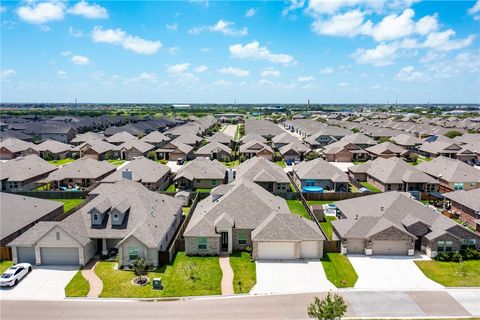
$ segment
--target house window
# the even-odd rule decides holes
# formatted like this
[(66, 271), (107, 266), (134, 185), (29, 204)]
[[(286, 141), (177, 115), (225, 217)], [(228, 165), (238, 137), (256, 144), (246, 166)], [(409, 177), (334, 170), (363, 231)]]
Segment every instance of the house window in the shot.
[(247, 241), (246, 232), (242, 230), (243, 231), (239, 231), (238, 236), (238, 244), (241, 245), (246, 245), (247, 243)]
[(196, 181), (197, 183), (201, 183), (201, 180), (197, 179)]
[(207, 239), (205, 238), (198, 238), (198, 249), (201, 250), (206, 250), (207, 248)]
[(130, 249), (129, 247), (129, 260), (132, 261), (133, 261), (139, 258), (139, 249), (135, 247), (131, 247)]
[(387, 191), (391, 191), (392, 189), (392, 188), (391, 184), (387, 184)]
[(454, 185), (454, 189), (457, 190), (463, 190), (464, 186), (464, 184), (462, 183), (455, 183)]
[(93, 218), (94, 221), (98, 221), (99, 219), (99, 215), (96, 213), (94, 213)]
[(56, 239), (57, 241), (60, 240), (60, 232), (56, 232)]
[(211, 181), (211, 186), (214, 187), (217, 185), (217, 181), (214, 179), (212, 180)]
[(437, 251), (440, 252), (450, 252), (452, 251), (453, 243), (452, 241), (438, 241), (437, 244)]
[(464, 250), (468, 248), (470, 248), (475, 249), (476, 245), (476, 239), (463, 239), (461, 245), (461, 249)]
[(118, 222), (119, 220), (119, 216), (116, 212), (114, 215), (113, 213), (113, 221)]

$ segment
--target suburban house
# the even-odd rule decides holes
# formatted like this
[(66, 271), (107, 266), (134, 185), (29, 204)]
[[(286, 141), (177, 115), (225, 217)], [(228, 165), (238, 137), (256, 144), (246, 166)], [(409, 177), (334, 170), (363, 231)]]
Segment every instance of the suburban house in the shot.
[(265, 158), (271, 161), (273, 161), (274, 153), (273, 149), (268, 145), (265, 143), (255, 140), (251, 140), (247, 142), (246, 142), (240, 146), (239, 150), (239, 154), (247, 159), (249, 159), (256, 156)]
[(139, 140), (152, 145), (153, 145), (157, 148), (161, 147), (169, 141), (171, 140), (171, 139), (162, 133), (158, 131), (153, 131), (148, 134)]
[(32, 135), (36, 137), (42, 141), (51, 140), (55, 140), (64, 143), (68, 143), (74, 138), (76, 134), (76, 130), (69, 124), (63, 122), (57, 121), (46, 121), (44, 122), (34, 123), (27, 126), (27, 127), (24, 131), (24, 133)]
[(275, 124), (269, 121), (264, 120), (250, 119), (245, 120), (245, 132), (248, 134), (255, 134), (259, 135), (268, 140), (269, 140), (278, 135), (284, 132), (282, 129)]
[(148, 190), (142, 184), (125, 179), (112, 184), (102, 184), (91, 192), (96, 196), (83, 207), (60, 222), (40, 222), (10, 243), (14, 263), (34, 261), (36, 265), (78, 265), (83, 266), (96, 254), (108, 255), (112, 251), (118, 251), (119, 266), (128, 266), (138, 258), (143, 258), (148, 265), (159, 266), (159, 252), (166, 250), (174, 239), (175, 234), (181, 222), (182, 212), (182, 202), (172, 197)]
[(440, 156), (427, 162), (428, 161), (423, 162), (416, 166), (416, 168), (422, 171), (439, 181), (441, 192), (447, 192), (457, 190), (470, 190), (480, 188), (480, 170), (477, 169), (456, 159), (447, 158), (443, 156)]
[(112, 173), (116, 171), (116, 167), (106, 161), (99, 161), (89, 158), (84, 157), (64, 165), (57, 170), (49, 174), (46, 178), (39, 181), (39, 183), (47, 184), (56, 189), (60, 188), (63, 189), (69, 189), (86, 188), (103, 179)]
[(117, 158), (120, 156), (118, 146), (109, 143), (105, 141), (99, 140), (90, 140), (75, 147), (71, 150), (72, 155), (78, 158), (85, 157), (101, 161), (106, 159), (108, 154), (110, 154), (112, 158)]
[[(12, 260), (11, 249), (5, 246), (40, 221), (45, 221), (52, 220), (64, 213), (63, 203), (61, 202), (30, 197), (1, 192), (0, 197), (0, 260)], [(28, 263), (33, 261), (24, 261)]]
[(225, 145), (228, 146), (230, 145), (233, 139), (232, 137), (222, 132), (217, 132), (212, 136), (207, 138), (207, 139), (210, 143), (215, 142), (217, 142)]
[(171, 169), (167, 166), (143, 157), (139, 157), (124, 165), (121, 169), (114, 172), (100, 181), (103, 183), (114, 183), (123, 179), (128, 179), (143, 184), (148, 189), (154, 191), (161, 189), (164, 190), (168, 185), (169, 179), (171, 175)]
[(47, 159), (57, 160), (62, 159), (69, 157), (71, 151), (73, 147), (71, 145), (67, 144), (54, 140), (47, 140), (35, 146), (36, 149), (39, 153), (42, 158)]
[(239, 144), (245, 144), (253, 140), (255, 140), (262, 143), (267, 143), (267, 140), (262, 136), (258, 134), (253, 133), (249, 133), (244, 136), (239, 140)]
[(329, 126), (308, 137), (304, 141), (313, 149), (317, 149), (339, 140), (346, 136), (350, 135), (352, 133), (350, 130), (338, 127), (333, 126)]
[(480, 189), (473, 189), (468, 191), (464, 190), (460, 190), (452, 192), (444, 193), (443, 196), (450, 201), (451, 208), (452, 213), (458, 215), (461, 221), (462, 221), (472, 228), (479, 232), (480, 232)]
[(214, 141), (216, 142), (211, 142), (202, 147), (198, 149), (195, 153), (198, 157), (204, 157), (212, 159), (216, 159), (222, 161), (230, 161), (231, 157), (232, 150), (229, 147), (224, 144)]
[(189, 131), (185, 131), (187, 132), (182, 132), (182, 134), (176, 138), (174, 140), (185, 144), (194, 147), (199, 146), (201, 142), (203, 139), (197, 135)]
[(6, 160), (13, 159), (17, 157), (24, 156), (32, 154), (39, 154), (36, 149), (36, 145), (32, 143), (21, 140), (14, 138), (9, 138), (0, 142), (0, 160)]
[(319, 258), (323, 256), (323, 243), (325, 238), (316, 224), (312, 221), (291, 213), (285, 200), (272, 194), (263, 188), (247, 179), (242, 179), (231, 184), (219, 187), (213, 190), (211, 195), (198, 203), (189, 223), (183, 235), (185, 239), (185, 251), (187, 255), (218, 255), (222, 253), (231, 253), (237, 250), (243, 250), (248, 246), (252, 248), (252, 259), (284, 259)]
[(380, 158), (403, 157), (407, 155), (409, 151), (393, 143), (387, 141), (365, 149), (370, 155), (373, 159), (380, 157)]
[(292, 143), (300, 142), (300, 140), (289, 133), (288, 132), (284, 132), (272, 138), (272, 142), (274, 145), (275, 149), (280, 149), (280, 148), (289, 144)]
[(161, 147), (155, 151), (157, 159), (162, 159), (166, 160), (175, 161), (179, 159), (183, 159), (185, 160), (191, 158), (193, 152), (193, 147), (185, 144), (180, 141), (175, 140), (169, 142)]
[(298, 160), (303, 161), (304, 159), (305, 154), (306, 154), (311, 151), (307, 146), (297, 139), (297, 140), (293, 142), (283, 146), (279, 149), (279, 151), (285, 161), (294, 160)]
[(226, 183), (227, 169), (224, 165), (217, 160), (210, 160), (206, 158), (199, 157), (189, 162), (177, 171), (174, 181), (178, 188), (192, 190), (199, 189), (210, 189), (222, 184)]
[(292, 172), (295, 183), (300, 190), (307, 190), (307, 187), (320, 187), (320, 191), (348, 192), (349, 178), (343, 171), (324, 160), (319, 158), (309, 161), (304, 161), (295, 166)]
[(74, 138), (69, 142), (73, 145), (77, 146), (86, 142), (93, 140), (97, 140), (104, 141), (108, 138), (103, 135), (95, 132), (88, 131), (88, 132), (81, 134), (77, 134), (75, 138)]
[(130, 133), (125, 131), (121, 131), (116, 133), (111, 136), (110, 136), (105, 140), (108, 142), (115, 145), (120, 145), (128, 141), (134, 140), (138, 140), (138, 138)]
[(346, 141), (351, 143), (362, 149), (365, 149), (372, 146), (376, 145), (377, 143), (374, 139), (361, 133), (355, 133), (353, 134), (347, 135), (340, 140), (342, 141)]
[(390, 139), (396, 144), (408, 150), (415, 151), (423, 144), (426, 142), (418, 138), (413, 135), (405, 133), (402, 133), (395, 136)]
[(435, 141), (428, 143), (424, 143), (419, 149), (419, 153), (427, 157), (434, 157), (443, 156), (449, 158), (454, 158), (462, 161), (467, 160), (476, 159), (477, 157), (476, 153), (468, 148), (468, 144), (467, 146), (463, 146), (458, 143), (453, 142), (445, 139), (439, 139)]
[(349, 175), (358, 181), (365, 181), (372, 185), (383, 192), (390, 191), (405, 191), (409, 192), (414, 191), (426, 193), (439, 191), (439, 182), (415, 167), (410, 165), (401, 159), (396, 158), (378, 158), (369, 162), (348, 168)]
[(290, 181), (283, 168), (272, 162), (261, 157), (254, 157), (247, 160), (240, 164), (236, 172), (236, 180), (247, 179), (256, 183), (271, 192), (286, 192), (290, 191)]
[(155, 146), (145, 142), (138, 140), (130, 140), (125, 142), (118, 146), (120, 154), (120, 159), (131, 160), (137, 157), (147, 156), (148, 152), (154, 150)]
[(53, 171), (57, 170), (57, 167), (51, 164), (35, 155), (29, 155), (24, 157), (19, 157), (4, 162), (0, 162), (0, 173), (1, 191), (30, 191), (36, 188), (36, 182), (45, 178)]
[(343, 140), (341, 140), (325, 146), (322, 152), (326, 160), (330, 162), (342, 162), (363, 161), (367, 160), (369, 156), (368, 152), (359, 147), (351, 142)]
[(417, 252), (423, 252), (432, 258), (442, 252), (455, 252), (468, 247), (480, 249), (480, 236), (441, 214), (427, 207), (420, 202), (413, 199), (406, 193), (394, 191), (336, 202), (338, 220), (332, 221), (333, 233), (341, 242), (341, 250), (342, 254), (361, 253), (368, 255), (413, 255)]

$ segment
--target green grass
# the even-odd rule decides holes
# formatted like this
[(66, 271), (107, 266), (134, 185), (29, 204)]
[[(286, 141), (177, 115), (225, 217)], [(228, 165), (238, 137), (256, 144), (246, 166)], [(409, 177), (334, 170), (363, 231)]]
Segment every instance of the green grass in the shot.
[(182, 209), (183, 215), (188, 216), (190, 212), (190, 207), (182, 207)]
[(285, 161), (281, 160), (283, 161), (276, 161), (275, 163), (279, 166), (283, 168), (287, 167), (286, 166), (286, 165)]
[(64, 212), (67, 212), (73, 208), (79, 205), (85, 201), (85, 199), (50, 199), (59, 202), (63, 202), (64, 204)]
[(75, 161), (75, 159), (69, 158), (64, 158), (66, 159), (53, 160), (49, 160), (48, 162), (53, 165), (57, 166), (64, 165), (71, 162)]
[(307, 204), (311, 206), (311, 205), (328, 204), (333, 203), (333, 201), (329, 201), (317, 200), (313, 200), (311, 201), (307, 201)]
[(3, 274), (5, 271), (6, 270), (13, 265), (13, 262), (11, 261), (5, 260), (0, 262), (0, 274)]
[(308, 219), (311, 219), (308, 213), (300, 200), (286, 200), (289, 208), (292, 213)]
[(355, 165), (366, 163), (365, 162), (367, 161), (354, 161), (352, 162), (354, 166)]
[(233, 161), (227, 162), (223, 162), (224, 165), (229, 168), (237, 167), (240, 163), (240, 161), (239, 160), (235, 160)]
[(350, 189), (352, 193), (357, 193), (361, 191), (357, 188), (357, 187), (350, 183), (350, 185), (349, 183)]
[(164, 191), (167, 192), (175, 192), (176, 190), (176, 188), (174, 184), (172, 184)]
[(358, 277), (356, 273), (347, 256), (336, 253), (326, 253), (321, 260), (322, 264), (328, 280), (338, 288), (342, 288), (353, 287), (357, 281)]
[(430, 279), (447, 287), (480, 287), (480, 260), (469, 260), (462, 263), (456, 262), (443, 262), (432, 260), (428, 261), (415, 261), (415, 262), (422, 272)]
[(360, 182), (360, 184), (364, 187), (368, 189), (372, 192), (376, 193), (381, 192), (381, 191), (372, 185), (367, 182)]
[(291, 182), (290, 185), (290, 191), (292, 192), (296, 192), (296, 190), (293, 184)]
[(201, 193), (210, 193), (212, 189), (210, 188), (198, 188), (194, 191)]
[(325, 233), (328, 238), (328, 240), (331, 240), (332, 238), (332, 226), (331, 221), (336, 220), (336, 217), (329, 216), (325, 216), (325, 221), (320, 222), (320, 225), (322, 229)]
[(89, 283), (88, 282), (83, 276), (81, 272), (81, 270), (79, 270), (65, 288), (65, 296), (68, 297), (86, 297), (90, 289)]
[(155, 162), (159, 162), (158, 163), (166, 165), (168, 162), (168, 160), (160, 159), (159, 160), (155, 160)]
[[(147, 274), (150, 279), (150, 283), (145, 286), (132, 285), (131, 280), (135, 277), (133, 271), (113, 270), (115, 262), (108, 262), (102, 261), (98, 263), (95, 269), (96, 274), (103, 280), (103, 290), (100, 297), (117, 297), (144, 298), (167, 297), (195, 296), (206, 295), (217, 295), (221, 294), (221, 283), (222, 273), (219, 265), (219, 261), (218, 257), (188, 257), (182, 252), (178, 252), (172, 265), (168, 265)], [(153, 290), (151, 281), (157, 277), (161, 277), (165, 289), (161, 290)], [(194, 266), (194, 271), (195, 279), (191, 279), (187, 270), (189, 266)]]
[(119, 166), (125, 162), (125, 160), (116, 159), (114, 160), (106, 160), (106, 161), (115, 166)]
[(250, 255), (248, 252), (235, 252), (230, 255), (230, 263), (234, 273), (234, 279), (233, 283), (234, 287), (234, 293), (238, 294), (241, 293), (248, 293), (252, 289), (256, 282), (256, 266), (255, 262), (251, 262)]

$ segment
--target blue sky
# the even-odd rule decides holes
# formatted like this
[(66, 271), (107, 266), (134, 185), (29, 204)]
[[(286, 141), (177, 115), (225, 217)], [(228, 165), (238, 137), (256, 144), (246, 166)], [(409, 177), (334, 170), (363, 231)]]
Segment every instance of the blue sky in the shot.
[(401, 103), (480, 103), (480, 1), (356, 0), (296, 0), (292, 1), (79, 1), (1, 1), (1, 102), (72, 102), (76, 98), (82, 102), (221, 103), (265, 103), (303, 103), (308, 99), (316, 103), (383, 103), (397, 101)]

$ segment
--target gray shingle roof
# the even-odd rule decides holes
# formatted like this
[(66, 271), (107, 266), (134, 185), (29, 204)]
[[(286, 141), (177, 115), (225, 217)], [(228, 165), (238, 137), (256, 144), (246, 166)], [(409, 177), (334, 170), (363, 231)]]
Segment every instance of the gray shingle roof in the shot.
[(89, 158), (80, 158), (63, 166), (56, 171), (52, 172), (48, 177), (44, 179), (46, 182), (55, 181), (60, 181), (66, 179), (96, 179), (101, 176), (116, 170), (116, 167), (112, 165), (106, 161), (99, 161)]
[(276, 164), (262, 157), (253, 157), (247, 160), (240, 164), (237, 170), (236, 175), (237, 179), (246, 178), (244, 179), (254, 180), (258, 175), (262, 171), (267, 173), (272, 178), (268, 181), (273, 181), (279, 183), (289, 183), (290, 181), (283, 169)]
[(117, 181), (122, 180), (122, 170), (128, 170), (132, 171), (132, 180), (143, 183), (156, 183), (163, 179), (170, 171), (170, 168), (167, 166), (151, 160), (144, 157), (138, 157), (128, 163), (119, 170), (116, 171), (102, 180), (101, 182), (113, 183)]
[(4, 148), (8, 150), (13, 153), (21, 152), (30, 149), (36, 150), (35, 148), (36, 146), (32, 143), (21, 140), (14, 138), (9, 138), (0, 142), (0, 148)]
[(58, 169), (57, 167), (51, 164), (46, 161), (35, 155), (30, 155), (23, 157), (18, 157), (14, 159), (4, 162), (0, 162), (0, 180), (8, 179), (8, 181), (23, 181), (31, 179), (54, 171)]
[(122, 132), (118, 132), (111, 136), (106, 139), (107, 142), (117, 144), (122, 143), (133, 140), (138, 140), (138, 138), (134, 136), (130, 133), (125, 131), (120, 131)]
[(364, 149), (370, 153), (377, 155), (386, 154), (392, 154), (402, 155), (406, 153), (408, 151), (403, 148), (397, 145), (390, 142), (384, 142), (373, 146), (366, 149)]
[(312, 221), (290, 213), (277, 213), (279, 214), (271, 213), (252, 233), (252, 241), (297, 241), (308, 240), (312, 241), (317, 240), (325, 240), (325, 238), (316, 224)]
[(218, 152), (220, 149), (228, 154), (231, 154), (232, 150), (227, 146), (219, 142), (215, 141), (211, 142), (200, 148), (195, 152), (198, 155), (207, 155), (207, 156), (214, 152)]
[(70, 151), (73, 147), (71, 145), (60, 142), (55, 140), (51, 140), (49, 139), (35, 146), (35, 149), (40, 152), (43, 152), (48, 151), (55, 154), (58, 153), (62, 153)]
[(423, 162), (416, 166), (416, 168), (434, 177), (450, 182), (480, 182), (480, 170), (476, 169), (471, 166), (464, 163), (458, 160), (440, 156), (435, 158), (428, 162), (427, 161)]
[(147, 143), (156, 144), (172, 140), (170, 138), (166, 136), (162, 133), (158, 131), (153, 131), (148, 134), (140, 139), (142, 141)]
[(78, 134), (75, 138), (71, 140), (71, 143), (81, 143), (93, 140), (105, 140), (106, 138), (104, 135), (90, 131), (82, 134)]
[(369, 163), (369, 167), (366, 172), (371, 176), (383, 183), (390, 183), (394, 184), (396, 183), (400, 184), (404, 182), (407, 183), (428, 183), (435, 184), (439, 182), (415, 167), (408, 164), (401, 159), (394, 157), (389, 159), (377, 158)]
[(232, 140), (233, 138), (230, 136), (222, 132), (217, 132), (212, 136), (206, 139), (210, 142), (218, 142), (224, 144), (229, 144)]
[(201, 158), (201, 157), (189, 162), (178, 171), (174, 179), (175, 181), (180, 178), (184, 178), (191, 181), (195, 179), (224, 179), (227, 169), (223, 164), (216, 160), (210, 160), (206, 158)]
[(446, 198), (454, 201), (470, 209), (475, 211), (480, 212), (480, 189), (474, 189), (469, 191), (461, 190), (442, 194), (446, 197)]
[(295, 171), (297, 175), (300, 179), (325, 180), (330, 180), (334, 182), (348, 182), (349, 180), (347, 175), (343, 171), (324, 160), (320, 158), (309, 161), (304, 161), (295, 166), (293, 170)]

